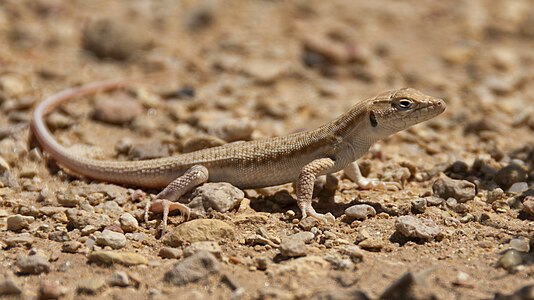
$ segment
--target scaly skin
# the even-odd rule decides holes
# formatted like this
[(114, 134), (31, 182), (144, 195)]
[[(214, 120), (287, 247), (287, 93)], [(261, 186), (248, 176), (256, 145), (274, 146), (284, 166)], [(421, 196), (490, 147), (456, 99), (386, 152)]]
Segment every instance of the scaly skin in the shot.
[[(188, 208), (172, 201), (176, 200), (189, 189), (206, 181), (217, 182), (227, 182), (242, 189), (271, 186), (297, 181), (297, 201), (303, 217), (310, 216), (326, 221), (331, 219), (315, 212), (311, 204), (311, 192), (316, 176), (335, 172), (344, 169), (347, 176), (357, 182), (361, 188), (371, 188), (378, 187), (400, 189), (399, 183), (383, 183), (362, 177), (355, 161), (368, 151), (369, 147), (375, 142), (401, 130), (434, 117), (443, 112), (446, 106), (443, 100), (426, 95), (414, 89), (406, 88), (390, 91), (357, 103), (354, 107), (336, 119), (316, 129), (280, 137), (230, 144), (165, 158), (139, 161), (100, 161), (77, 156), (69, 152), (54, 139), (44, 122), (44, 116), (59, 105), (74, 98), (124, 87), (133, 81), (121, 81), (98, 82), (75, 88), (67, 89), (46, 99), (37, 106), (33, 114), (31, 128), (41, 146), (60, 165), (72, 173), (101, 181), (148, 188), (167, 188), (159, 194), (147, 209), (156, 212), (164, 211), (164, 222), (170, 206), (188, 214)], [(183, 174), (193, 167), (194, 171), (187, 176)]]

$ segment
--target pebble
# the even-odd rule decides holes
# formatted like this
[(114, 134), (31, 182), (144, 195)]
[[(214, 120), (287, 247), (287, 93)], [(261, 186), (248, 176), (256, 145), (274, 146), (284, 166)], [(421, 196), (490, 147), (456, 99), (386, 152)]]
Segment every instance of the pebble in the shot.
[(146, 234), (142, 233), (126, 233), (125, 235), (127, 239), (140, 242), (146, 241), (148, 237)]
[(498, 201), (494, 201), (491, 206), (494, 211), (501, 213), (506, 213), (510, 208), (507, 201), (505, 200), (496, 200)]
[(130, 279), (127, 273), (123, 271), (115, 271), (108, 277), (107, 282), (110, 286), (126, 287), (130, 285), (131, 284)]
[(123, 154), (127, 154), (133, 146), (134, 144), (133, 139), (129, 137), (123, 137), (117, 141), (114, 148), (117, 153)]
[(102, 234), (97, 237), (96, 241), (97, 245), (104, 246), (109, 246), (114, 249), (118, 249), (122, 248), (126, 246), (126, 238), (124, 234), (110, 230), (106, 229), (102, 232)]
[(507, 191), (508, 193), (515, 194), (520, 194), (524, 192), (529, 189), (527, 182), (517, 182), (513, 184), (510, 187)]
[(178, 286), (180, 286), (203, 279), (212, 274), (218, 274), (220, 267), (218, 261), (213, 255), (205, 251), (200, 251), (193, 255), (186, 258), (179, 262), (174, 264), (169, 271), (165, 272), (164, 280)]
[(76, 253), (83, 245), (83, 244), (77, 241), (67, 241), (62, 244), (62, 252), (71, 253)]
[(97, 231), (98, 229), (97, 227), (90, 225), (88, 225), (86, 226), (80, 230), (82, 236), (87, 236)]
[(173, 131), (173, 136), (179, 140), (184, 140), (193, 136), (197, 133), (195, 128), (188, 124), (182, 123), (181, 124), (177, 124)]
[(395, 226), (396, 230), (406, 237), (411, 238), (418, 238), (426, 240), (430, 240), (437, 236), (440, 232), (440, 228), (430, 219), (423, 218), (419, 218), (412, 216), (401, 216), (396, 219)]
[(361, 248), (355, 245), (345, 245), (338, 249), (339, 253), (349, 256), (352, 260), (355, 263), (363, 261), (364, 257), (364, 253), (361, 249)]
[(138, 229), (138, 221), (129, 213), (123, 213), (120, 217), (119, 219), (120, 225), (123, 231), (126, 232), (136, 232)]
[(256, 257), (254, 260), (256, 267), (258, 270), (262, 270), (262, 271), (267, 269), (268, 265), (268, 259), (264, 257)]
[(58, 204), (64, 207), (75, 207), (79, 205), (81, 201), (85, 200), (82, 196), (75, 194), (70, 193), (58, 192), (56, 195), (56, 197)]
[(119, 97), (112, 97), (100, 98), (94, 103), (93, 117), (97, 120), (111, 124), (120, 125), (128, 124), (143, 113), (143, 108), (139, 102), (122, 93)]
[(370, 58), (370, 54), (368, 49), (363, 47), (361, 44), (353, 42), (341, 41), (335, 41), (325, 36), (315, 34), (305, 37), (304, 42), (305, 54), (310, 55), (315, 54), (321, 56), (329, 62), (335, 64), (345, 64), (351, 62), (357, 62), (361, 64), (364, 64), (368, 62)]
[(9, 237), (4, 240), (7, 246), (10, 247), (30, 247), (34, 242), (34, 240), (30, 234), (26, 233), (22, 233), (11, 237)]
[[(130, 197), (128, 193), (128, 189), (117, 185), (110, 184), (96, 183), (91, 183), (93, 184), (71, 187), (69, 188), (69, 192), (73, 194), (83, 195), (87, 197), (87, 199), (95, 202), (90, 202), (93, 204), (98, 204), (103, 202), (102, 194), (106, 196), (106, 200), (112, 200), (118, 204), (122, 205), (130, 201)], [(91, 198), (97, 198), (97, 200)]]
[(349, 217), (355, 218), (360, 220), (364, 220), (368, 218), (376, 215), (376, 211), (372, 206), (365, 204), (357, 204), (359, 205), (354, 205), (349, 207), (345, 210), (345, 214)]
[(38, 170), (36, 165), (32, 163), (30, 164), (23, 165), (22, 169), (19, 172), (19, 177), (24, 178), (32, 178), (38, 175)]
[(171, 230), (163, 236), (163, 243), (168, 246), (174, 247), (178, 247), (186, 243), (191, 243), (201, 241), (216, 241), (228, 239), (233, 239), (235, 234), (232, 226), (222, 221), (214, 219), (196, 219), (179, 225)]
[(88, 261), (91, 262), (101, 263), (111, 265), (117, 263), (127, 266), (142, 265), (148, 264), (148, 260), (143, 256), (139, 254), (131, 252), (123, 252), (101, 251), (93, 251), (88, 257)]
[(511, 240), (509, 244), (509, 247), (520, 252), (526, 253), (530, 251), (530, 247), (529, 243), (530, 243), (529, 239), (522, 237), (520, 238), (516, 238)]
[(76, 122), (70, 117), (65, 115), (65, 114), (57, 112), (53, 112), (46, 118), (46, 122), (50, 129), (54, 130), (59, 129), (63, 129), (71, 127)]
[(299, 227), (300, 227), (304, 230), (309, 231), (313, 228), (317, 226), (319, 223), (315, 218), (307, 217), (308, 218), (301, 219), (298, 223)]
[(209, 208), (219, 212), (226, 212), (237, 207), (244, 197), (244, 192), (228, 183), (222, 182), (218, 182), (216, 183), (206, 183), (194, 190), (191, 201), (187, 204), (191, 209), (193, 215), (200, 216), (204, 216)]
[(517, 266), (523, 263), (523, 258), (522, 260), (521, 252), (518, 251), (513, 249), (510, 249), (502, 256), (501, 257), (497, 263), (498, 266), (503, 268), (509, 271), (511, 271)]
[(181, 249), (169, 247), (162, 247), (157, 255), (163, 258), (172, 259), (178, 259), (182, 257), (183, 256), (183, 252)]
[[(130, 125), (131, 129), (137, 132), (141, 133), (145, 135), (150, 136), (156, 131), (162, 121), (160, 116), (159, 118), (155, 115), (148, 114), (150, 115), (141, 115), (133, 120)], [(164, 148), (168, 148), (165, 145), (158, 142), (153, 142), (148, 144), (164, 146)]]
[(269, 245), (273, 247), (278, 247), (278, 244), (275, 243), (268, 238), (260, 235), (259, 234), (255, 234), (253, 235), (247, 236), (245, 239), (245, 244), (248, 245)]
[(441, 205), (444, 201), (444, 199), (438, 197), (430, 196), (425, 198), (428, 205), (431, 206), (436, 206)]
[(139, 144), (135, 144), (129, 149), (128, 156), (133, 159), (139, 160), (143, 160), (159, 158), (166, 157), (170, 156), (169, 146), (156, 142), (151, 142), (149, 143)]
[(27, 274), (34, 274), (47, 273), (51, 271), (51, 266), (48, 260), (45, 256), (38, 254), (33, 255), (25, 256), (19, 256), (17, 259), (17, 266), (19, 269), (20, 273)]
[(77, 289), (77, 293), (80, 294), (86, 294), (93, 295), (97, 294), (102, 290), (105, 288), (106, 283), (104, 279), (99, 277), (93, 277), (95, 278), (91, 278), (83, 280), (78, 283)]
[(39, 212), (42, 216), (43, 215), (50, 217), (56, 214), (64, 213), (66, 209), (62, 207), (48, 206), (43, 207), (39, 208)]
[(453, 285), (457, 286), (468, 287), (474, 287), (473, 281), (469, 275), (470, 274), (464, 273), (466, 272), (459, 271), (454, 281), (452, 281)]
[(526, 196), (523, 202), (523, 206), (522, 210), (528, 215), (531, 217), (534, 217), (534, 196)]
[(362, 249), (375, 252), (379, 252), (384, 246), (384, 242), (381, 240), (383, 239), (373, 238), (368, 238), (358, 243), (358, 246)]
[(22, 293), (22, 289), (19, 283), (14, 280), (15, 279), (10, 276), (6, 275), (5, 274), (3, 280), (0, 281), (0, 296), (7, 295), (18, 295)]
[(111, 19), (100, 19), (89, 24), (83, 32), (82, 39), (83, 48), (93, 54), (97, 57), (102, 59), (107, 58), (118, 60), (124, 60), (129, 59), (149, 48), (152, 43), (150, 35), (143, 25), (132, 22), (125, 23)]
[(34, 222), (35, 218), (31, 216), (25, 216), (18, 214), (10, 216), (7, 219), (7, 229), (11, 231), (17, 232), (23, 230), (21, 229), (25, 229), (29, 228), (29, 225)]
[(255, 122), (247, 118), (223, 118), (212, 123), (207, 129), (208, 133), (217, 137), (227, 142), (242, 141), (246, 141), (251, 140), (253, 132), (256, 126)]
[(65, 290), (60, 284), (56, 282), (52, 282), (44, 280), (40, 283), (39, 290), (39, 294), (38, 299), (58, 299), (64, 295), (65, 294)]
[(514, 183), (521, 182), (525, 182), (527, 178), (527, 174), (525, 170), (521, 167), (515, 164), (511, 164), (507, 166), (498, 170), (494, 177), (494, 181), (504, 190), (506, 190), (511, 187)]
[(305, 256), (307, 254), (306, 251), (306, 246), (304, 241), (300, 238), (292, 236), (290, 236), (284, 239), (283, 239), (280, 245), (280, 254), (283, 256), (288, 258)]
[(119, 215), (123, 213), (123, 210), (116, 201), (106, 201), (105, 202), (100, 204), (95, 207), (95, 211), (99, 213), (102, 213), (109, 216), (115, 216)]
[(68, 219), (68, 224), (75, 228), (82, 229), (87, 226), (90, 225), (98, 229), (104, 228), (106, 226), (112, 223), (110, 217), (104, 214), (93, 213), (82, 210), (76, 209), (71, 208), (66, 210), (66, 214)]
[(492, 190), (487, 192), (486, 198), (488, 203), (491, 203), (502, 198), (505, 194), (503, 190), (500, 188), (496, 188)]
[(3, 93), (0, 97), (4, 97), (7, 99), (16, 97), (24, 93), (29, 88), (27, 85), (28, 83), (23, 79), (22, 75), (15, 73), (8, 72), (3, 74), (0, 78), (0, 91)]
[(474, 198), (476, 195), (476, 189), (474, 184), (468, 181), (464, 180), (457, 180), (451, 179), (447, 177), (441, 177), (435, 181), (432, 187), (434, 194), (438, 196), (443, 199), (453, 198), (457, 200), (459, 203), (463, 203)]
[(250, 76), (260, 83), (271, 83), (275, 81), (286, 73), (288, 69), (288, 64), (284, 64), (283, 62), (272, 63), (274, 62), (272, 60), (258, 59), (247, 60), (247, 63), (242, 64), (243, 72)]
[(50, 240), (58, 242), (66, 242), (71, 240), (71, 239), (66, 228), (62, 227), (64, 228), (59, 228), (49, 233), (48, 238)]
[(183, 250), (183, 253), (184, 257), (188, 257), (193, 255), (199, 252), (204, 251), (208, 252), (217, 258), (221, 259), (222, 255), (222, 250), (218, 243), (213, 241), (202, 241), (200, 242), (195, 242), (190, 245)]
[(424, 277), (422, 276), (424, 271), (414, 275), (410, 272), (405, 273), (396, 280), (384, 290), (384, 291), (377, 299), (399, 300), (404, 299), (420, 300), (429, 299), (439, 299), (432, 292)]
[(419, 198), (411, 201), (411, 208), (414, 213), (424, 213), (426, 209), (427, 204), (427, 200), (424, 198)]
[(300, 240), (307, 244), (312, 242), (315, 237), (316, 236), (312, 233), (307, 231), (303, 232), (299, 232), (294, 234), (290, 236), (291, 239)]

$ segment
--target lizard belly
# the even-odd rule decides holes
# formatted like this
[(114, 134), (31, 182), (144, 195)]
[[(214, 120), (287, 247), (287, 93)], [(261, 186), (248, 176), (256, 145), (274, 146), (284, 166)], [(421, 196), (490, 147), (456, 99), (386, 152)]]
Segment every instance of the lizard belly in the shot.
[(258, 188), (278, 185), (293, 182), (297, 180), (300, 170), (299, 168), (273, 164), (260, 167), (255, 166), (240, 168), (231, 168), (227, 167), (211, 168), (209, 174), (209, 181), (214, 182), (227, 182), (241, 189), (254, 188)]

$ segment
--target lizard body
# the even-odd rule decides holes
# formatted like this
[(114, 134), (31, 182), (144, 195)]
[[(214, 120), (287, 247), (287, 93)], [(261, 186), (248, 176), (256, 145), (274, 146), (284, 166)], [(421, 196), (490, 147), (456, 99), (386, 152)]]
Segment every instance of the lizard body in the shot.
[(164, 220), (169, 210), (176, 209), (188, 214), (188, 209), (175, 201), (188, 190), (206, 181), (218, 182), (223, 181), (242, 189), (271, 186), (297, 181), (297, 202), (304, 218), (308, 215), (324, 220), (324, 215), (316, 213), (311, 205), (311, 193), (316, 176), (335, 172), (344, 169), (347, 176), (354, 180), (364, 189), (379, 186), (390, 188), (400, 188), (399, 183), (382, 183), (364, 178), (361, 174), (355, 161), (365, 153), (373, 143), (394, 133), (434, 117), (444, 111), (446, 106), (443, 100), (432, 97), (413, 89), (407, 88), (386, 92), (372, 98), (358, 102), (351, 109), (334, 120), (318, 128), (281, 137), (229, 144), (165, 158), (137, 161), (102, 161), (77, 156), (58, 143), (48, 129), (44, 122), (45, 115), (61, 104), (74, 98), (124, 87), (131, 81), (109, 81), (93, 83), (79, 87), (67, 89), (46, 99), (38, 105), (34, 111), (31, 126), (33, 132), (41, 146), (60, 165), (75, 174), (101, 181), (150, 188), (165, 188), (147, 208), (153, 211), (164, 211)]

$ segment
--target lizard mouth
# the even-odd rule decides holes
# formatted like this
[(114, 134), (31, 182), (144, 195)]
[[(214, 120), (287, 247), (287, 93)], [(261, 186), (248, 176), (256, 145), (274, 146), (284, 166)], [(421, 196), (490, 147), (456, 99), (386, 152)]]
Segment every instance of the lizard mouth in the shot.
[(446, 109), (446, 105), (444, 101), (440, 99), (436, 99), (438, 100), (428, 102), (423, 106), (418, 108), (413, 112), (417, 113), (418, 117), (426, 117), (430, 118), (440, 114)]

